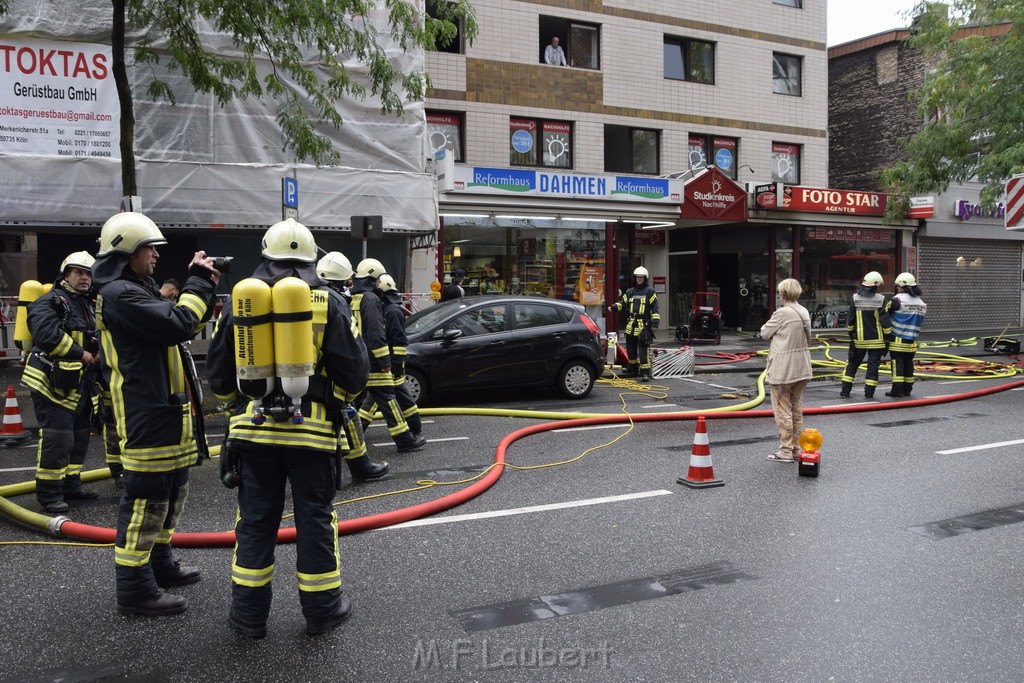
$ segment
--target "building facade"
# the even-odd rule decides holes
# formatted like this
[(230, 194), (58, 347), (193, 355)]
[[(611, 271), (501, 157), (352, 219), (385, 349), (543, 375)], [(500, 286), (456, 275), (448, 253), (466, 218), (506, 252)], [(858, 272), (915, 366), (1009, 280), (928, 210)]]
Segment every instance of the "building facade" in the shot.
[[(918, 228), (898, 252), (900, 268), (916, 273), (928, 305), (927, 325), (931, 329), (976, 329), (1016, 327), (1022, 323), (1021, 290), (1024, 261), (1024, 234), (1004, 228), (1002, 203), (993, 211), (983, 212), (979, 205), (979, 183), (957, 183), (929, 201), (931, 208), (924, 211)], [(901, 28), (829, 48), (829, 106), (830, 184), (835, 187), (881, 190), (877, 172), (906, 155), (901, 144), (929, 123), (912, 96), (933, 67), (905, 43), (911, 32)], [(997, 36), (1006, 30), (1003, 26), (965, 28), (959, 35)]]
[[(442, 225), (434, 275), (441, 280), (457, 267), (467, 271), (472, 291), (528, 292), (580, 301), (611, 330), (617, 321), (603, 321), (604, 305), (630, 284), (633, 267), (646, 266), (661, 297), (663, 320), (672, 325), (687, 321), (695, 292), (714, 289), (721, 297), (723, 319), (735, 326), (760, 324), (774, 307), (774, 279), (782, 273), (777, 263), (791, 263), (793, 222), (785, 215), (748, 209), (748, 187), (777, 182), (798, 186), (827, 186), (827, 114), (826, 3), (822, 0), (741, 0), (733, 3), (613, 0), (525, 1), (479, 0), (474, 3), (481, 32), (473, 44), (426, 55), (433, 86), (427, 97), (429, 145), (455, 163), (438, 188)], [(699, 193), (716, 204), (714, 186), (743, 201), (742, 215), (687, 217), (686, 186), (715, 182)], [(564, 60), (544, 61), (556, 37)]]

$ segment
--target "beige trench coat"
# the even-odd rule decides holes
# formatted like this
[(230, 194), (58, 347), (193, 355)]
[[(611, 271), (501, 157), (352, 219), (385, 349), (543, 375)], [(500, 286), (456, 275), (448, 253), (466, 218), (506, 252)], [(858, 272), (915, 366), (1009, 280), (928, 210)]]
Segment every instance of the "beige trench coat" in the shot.
[(766, 382), (770, 384), (790, 384), (813, 377), (808, 346), (811, 341), (811, 324), (808, 310), (798, 303), (792, 302), (781, 306), (761, 328), (760, 333), (761, 338), (771, 340), (767, 364)]

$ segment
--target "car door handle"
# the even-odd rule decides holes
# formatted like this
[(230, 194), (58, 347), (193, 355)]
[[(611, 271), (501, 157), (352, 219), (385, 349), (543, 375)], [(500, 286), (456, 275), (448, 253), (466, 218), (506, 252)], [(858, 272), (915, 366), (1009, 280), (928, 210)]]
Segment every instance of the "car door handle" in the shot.
[(504, 345), (507, 343), (503, 340), (498, 340), (490, 342), (489, 346), (499, 346)]
[(556, 332), (552, 334), (553, 337), (557, 337), (556, 338), (565, 336), (566, 333), (564, 332)]

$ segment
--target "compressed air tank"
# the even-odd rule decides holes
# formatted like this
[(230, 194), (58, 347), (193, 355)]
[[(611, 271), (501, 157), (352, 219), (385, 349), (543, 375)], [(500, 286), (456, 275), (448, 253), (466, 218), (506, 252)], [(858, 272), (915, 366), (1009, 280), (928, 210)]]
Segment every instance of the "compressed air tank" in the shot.
[(313, 340), (312, 307), (309, 285), (297, 277), (286, 277), (276, 283), (272, 290), (273, 325), (275, 342), (274, 353), (276, 372), (281, 389), (293, 402), (293, 421), (301, 422), (299, 403), (309, 388), (309, 378), (315, 370), (315, 349)]
[(274, 388), (275, 366), (274, 328), (272, 318), (272, 289), (265, 281), (254, 278), (240, 280), (232, 289), (232, 309), (234, 330), (236, 378), (241, 393), (255, 400), (259, 400), (270, 394)]
[(30, 350), (32, 345), (32, 336), (28, 324), (28, 306), (45, 293), (44, 286), (37, 280), (27, 280), (20, 285), (15, 324), (15, 333), (14, 338), (20, 348), (26, 352)]

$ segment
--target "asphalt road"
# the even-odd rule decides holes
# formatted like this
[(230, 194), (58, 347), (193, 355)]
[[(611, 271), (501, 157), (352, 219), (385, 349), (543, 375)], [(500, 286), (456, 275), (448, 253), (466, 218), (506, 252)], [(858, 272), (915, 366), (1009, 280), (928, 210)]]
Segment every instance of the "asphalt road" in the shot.
[[(355, 610), (350, 621), (325, 637), (306, 637), (293, 575), (295, 546), (279, 546), (270, 634), (259, 642), (238, 637), (228, 626), (230, 548), (180, 549), (180, 559), (203, 568), (203, 582), (176, 590), (190, 601), (187, 613), (163, 620), (118, 616), (114, 609), (112, 549), (69, 543), (0, 518), (0, 555), (2, 680), (77, 681), (733, 681), (1021, 681), (1024, 661), (1019, 635), (1024, 624), (1024, 476), (1021, 472), (1020, 387), (966, 401), (807, 417), (824, 436), (820, 477), (798, 477), (795, 465), (765, 461), (778, 443), (771, 418), (708, 419), (708, 437), (719, 488), (691, 489), (676, 483), (690, 464), (695, 421), (687, 419), (548, 431), (515, 442), (506, 457), (514, 466), (563, 465), (529, 470), (507, 469), (495, 485), (476, 499), (421, 522), (341, 538), (343, 580)], [(345, 487), (338, 496), (340, 516), (351, 519), (433, 500), (464, 485), (414, 489), (422, 480), (459, 481), (489, 466), (504, 435), (547, 420), (457, 414), (427, 416), (424, 432), (431, 441), (423, 451), (398, 456), (382, 426), (368, 430), (371, 454), (392, 462), (393, 475), (381, 483)], [(661, 380), (645, 394), (605, 383), (583, 402), (564, 401), (552, 393), (524, 392), (446, 398), (435, 406), (614, 413), (670, 413), (735, 405), (754, 395), (763, 358), (699, 366), (694, 378)], [(179, 531), (225, 531), (234, 525), (233, 493), (218, 484), (216, 460), (192, 471), (192, 491)], [(970, 380), (951, 370), (918, 382), (914, 399), (1007, 385), (1016, 379)], [(113, 484), (101, 480), (99, 501), (72, 503), (72, 520), (112, 527), (116, 500)], [(0, 450), (0, 485), (31, 479), (35, 452), (30, 446)], [(851, 399), (839, 399), (837, 380), (826, 376), (810, 384), (807, 407), (864, 404), (859, 385)], [(765, 344), (741, 338), (700, 352), (756, 350)], [(1003, 363), (1008, 359), (968, 347), (939, 350)], [(99, 467), (102, 459), (97, 438), (86, 468)], [(38, 512), (32, 495), (13, 500)], [(398, 495), (353, 501), (368, 495), (393, 491)], [(212, 420), (210, 432), (223, 432), (223, 420)]]

